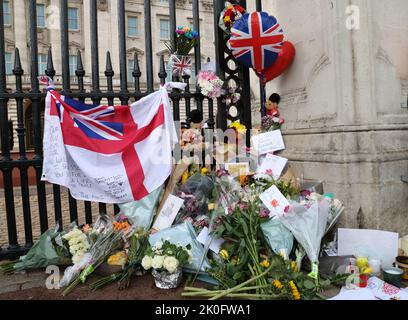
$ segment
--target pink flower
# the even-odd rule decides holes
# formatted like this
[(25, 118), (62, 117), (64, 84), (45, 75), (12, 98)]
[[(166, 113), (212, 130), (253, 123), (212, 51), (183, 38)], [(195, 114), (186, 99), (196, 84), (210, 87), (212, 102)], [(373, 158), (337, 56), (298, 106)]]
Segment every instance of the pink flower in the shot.
[(265, 173), (268, 175), (272, 176), (273, 174), (273, 173), (272, 169), (268, 169), (268, 171), (267, 169)]
[(289, 212), (290, 206), (286, 206), (284, 209), (284, 212), (287, 213)]
[(240, 203), (239, 206), (241, 210), (247, 210), (248, 209), (248, 205), (244, 203)]
[(265, 218), (269, 217), (269, 213), (267, 209), (265, 208), (261, 208), (259, 213), (259, 217), (261, 218)]

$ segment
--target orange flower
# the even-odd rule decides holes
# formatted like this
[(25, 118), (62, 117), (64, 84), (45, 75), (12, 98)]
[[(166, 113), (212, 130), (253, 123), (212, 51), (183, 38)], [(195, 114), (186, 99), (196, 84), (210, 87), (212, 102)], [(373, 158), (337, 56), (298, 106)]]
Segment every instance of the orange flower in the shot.
[(279, 206), (279, 202), (275, 199), (274, 198), (271, 202), (271, 205), (275, 208)]

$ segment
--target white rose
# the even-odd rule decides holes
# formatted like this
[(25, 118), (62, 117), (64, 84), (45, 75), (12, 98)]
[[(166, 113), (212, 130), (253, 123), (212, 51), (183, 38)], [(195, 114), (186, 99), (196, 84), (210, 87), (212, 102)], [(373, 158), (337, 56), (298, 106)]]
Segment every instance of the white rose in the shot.
[(152, 262), (152, 267), (155, 269), (159, 269), (163, 267), (163, 262), (165, 258), (164, 256), (157, 255), (153, 257)]
[(192, 263), (193, 259), (192, 251), (191, 250), (187, 250), (189, 255), (188, 262), (190, 265)]
[(141, 263), (143, 268), (146, 270), (149, 270), (152, 266), (152, 258), (149, 256), (144, 256)]
[(157, 242), (155, 246), (158, 250), (162, 249), (163, 244), (164, 243), (160, 241), (158, 242)]
[(170, 256), (167, 257), (166, 256), (163, 262), (163, 266), (168, 272), (173, 273), (176, 271), (179, 265), (179, 261), (174, 257)]

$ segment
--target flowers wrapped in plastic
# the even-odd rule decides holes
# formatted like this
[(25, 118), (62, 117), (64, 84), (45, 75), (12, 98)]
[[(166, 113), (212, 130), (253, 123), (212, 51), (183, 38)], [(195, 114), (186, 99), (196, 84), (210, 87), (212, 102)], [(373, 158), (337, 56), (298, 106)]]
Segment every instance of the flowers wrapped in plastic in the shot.
[(200, 271), (204, 271), (209, 268), (209, 263), (207, 258), (203, 247), (196, 239), (197, 235), (191, 223), (187, 221), (182, 224), (176, 225), (170, 228), (164, 229), (150, 235), (149, 240), (150, 243), (153, 247), (157, 243), (163, 240), (171, 240), (172, 243), (176, 243), (178, 245), (186, 247), (191, 246), (192, 261), (183, 267), (184, 271), (190, 272), (194, 273)]
[(69, 294), (80, 282), (85, 283), (87, 277), (97, 268), (103, 263), (104, 263), (111, 254), (123, 247), (123, 241), (134, 233), (135, 229), (121, 221), (120, 221), (114, 226), (112, 219), (105, 215), (106, 216), (100, 216), (94, 227), (90, 233), (91, 245), (88, 252), (84, 254), (79, 262), (69, 267), (65, 270), (64, 275), (60, 282), (60, 287), (68, 287), (64, 290), (63, 295)]
[(67, 246), (63, 242), (62, 236), (64, 235), (64, 232), (58, 232), (59, 227), (57, 223), (55, 227), (48, 230), (42, 234), (40, 238), (31, 248), (25, 256), (21, 256), (19, 260), (9, 263), (1, 265), (0, 268), (3, 272), (8, 274), (30, 269), (45, 268), (49, 265), (69, 265), (71, 262), (69, 250)]
[(200, 88), (203, 95), (212, 99), (219, 98), (223, 93), (222, 87), (224, 82), (218, 77), (214, 71), (200, 71), (197, 78), (197, 83)]
[(207, 202), (211, 195), (214, 187), (214, 183), (211, 177), (200, 173), (196, 173), (190, 177), (187, 181), (176, 190), (175, 195), (180, 198), (184, 199), (184, 203), (183, 207), (177, 217), (176, 216), (175, 224), (181, 223), (188, 218), (193, 220), (197, 217), (206, 213), (207, 211)]
[(321, 201), (316, 201), (308, 202), (304, 204), (293, 202), (289, 208), (288, 212), (278, 219), (291, 231), (293, 235), (306, 252), (306, 253), (312, 264), (312, 272), (308, 275), (318, 281), (318, 263), (321, 241), (325, 233), (330, 205), (326, 198)]
[(293, 247), (293, 241), (294, 239), (292, 234), (282, 223), (279, 219), (271, 219), (261, 224), (261, 229), (263, 233), (268, 244), (273, 251), (274, 252), (283, 256), (286, 261)]
[(138, 201), (135, 201), (118, 205), (120, 209), (122, 214), (126, 215), (133, 226), (142, 228), (146, 230), (150, 228), (159, 199), (163, 187), (159, 187), (145, 197)]

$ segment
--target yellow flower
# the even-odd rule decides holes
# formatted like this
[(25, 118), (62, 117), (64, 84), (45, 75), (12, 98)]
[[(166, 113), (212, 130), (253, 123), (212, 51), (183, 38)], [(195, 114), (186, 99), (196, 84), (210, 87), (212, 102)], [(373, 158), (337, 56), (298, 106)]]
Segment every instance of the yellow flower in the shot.
[(229, 16), (227, 16), (224, 18), (224, 22), (229, 22), (231, 20)]
[(238, 132), (238, 133), (243, 134), (245, 133), (247, 129), (245, 125), (241, 124), (239, 121), (235, 121), (230, 124), (229, 128), (234, 129)]
[(187, 169), (183, 174), (182, 177), (181, 183), (183, 184), (187, 181), (189, 177), (189, 173)]
[(282, 283), (278, 280), (274, 280), (273, 283), (274, 287), (280, 290), (280, 289), (284, 288), (283, 287)]
[(211, 211), (215, 209), (216, 205), (215, 203), (208, 203), (208, 210)]
[(221, 257), (225, 260), (228, 260), (229, 258), (229, 254), (227, 250), (224, 249), (219, 252), (219, 253)]
[(209, 170), (205, 167), (204, 166), (201, 170), (201, 174), (204, 175), (208, 174)]
[(184, 27), (183, 31), (184, 30), (186, 32), (190, 31), (190, 28), (188, 27)]
[(297, 265), (295, 261), (291, 261), (291, 269), (293, 272), (297, 272)]
[(289, 282), (289, 284), (294, 300), (300, 300), (301, 297), (299, 292), (296, 286), (296, 285), (293, 280)]
[(269, 261), (265, 259), (266, 260), (264, 260), (259, 264), (265, 268), (268, 268), (270, 266), (270, 262)]
[(372, 268), (368, 267), (367, 267), (365, 268), (364, 268), (362, 273), (367, 275), (372, 274), (373, 270), (372, 272)]

